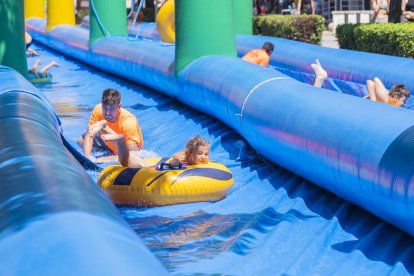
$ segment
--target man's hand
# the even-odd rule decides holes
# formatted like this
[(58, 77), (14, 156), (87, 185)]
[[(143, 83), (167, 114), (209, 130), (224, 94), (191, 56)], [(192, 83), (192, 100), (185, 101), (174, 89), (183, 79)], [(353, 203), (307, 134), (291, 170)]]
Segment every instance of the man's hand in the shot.
[(93, 124), (88, 127), (88, 135), (93, 138), (95, 137), (97, 133), (101, 131), (101, 130), (107, 126), (107, 121), (105, 120), (103, 120), (98, 122), (94, 124)]

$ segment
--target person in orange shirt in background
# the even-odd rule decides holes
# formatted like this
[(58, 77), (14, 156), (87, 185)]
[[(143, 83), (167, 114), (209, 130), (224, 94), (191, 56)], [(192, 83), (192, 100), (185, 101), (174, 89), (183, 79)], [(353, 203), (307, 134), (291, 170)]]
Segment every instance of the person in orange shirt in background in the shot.
[[(128, 111), (122, 107), (121, 100), (121, 95), (119, 91), (115, 89), (107, 89), (103, 91), (101, 103), (96, 105), (93, 110), (89, 121), (88, 128), (85, 134), (78, 138), (78, 145), (83, 148), (83, 152), (86, 157), (96, 162), (102, 162), (115, 161), (117, 157), (118, 151), (117, 144), (111, 141), (107, 141), (102, 139), (101, 135), (106, 134), (120, 134), (124, 135), (127, 146), (130, 151), (138, 151), (142, 149), (143, 141), (141, 130), (136, 117)], [(96, 159), (91, 155), (93, 147), (111, 151), (115, 155), (111, 156), (106, 156)]]
[(270, 42), (265, 42), (262, 47), (261, 49), (255, 49), (250, 51), (243, 56), (242, 59), (246, 61), (260, 65), (266, 67), (268, 66), (270, 60), (270, 56), (272, 53), (274, 49), (274, 45)]
[(399, 107), (403, 107), (410, 96), (409, 90), (402, 84), (397, 84), (391, 87), (390, 91), (387, 90), (382, 82), (379, 78), (376, 77), (372, 80), (367, 80), (367, 87), (369, 94), (369, 99), (373, 101), (383, 102), (391, 105)]

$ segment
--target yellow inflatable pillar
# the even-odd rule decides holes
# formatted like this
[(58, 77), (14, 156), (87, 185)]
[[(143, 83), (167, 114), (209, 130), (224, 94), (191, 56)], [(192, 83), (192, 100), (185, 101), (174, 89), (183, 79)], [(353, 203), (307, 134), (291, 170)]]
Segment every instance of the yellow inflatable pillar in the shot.
[(156, 21), (157, 25), (157, 29), (162, 41), (174, 44), (175, 42), (175, 5), (174, 0), (167, 0), (160, 9), (157, 15)]
[(25, 20), (26, 20), (33, 17), (44, 18), (45, 18), (45, 1), (43, 0), (25, 0), (24, 5), (24, 10)]
[(75, 25), (75, 17), (74, 0), (48, 0), (47, 19), (47, 26), (46, 30), (47, 32), (57, 25), (65, 24), (68, 25)]

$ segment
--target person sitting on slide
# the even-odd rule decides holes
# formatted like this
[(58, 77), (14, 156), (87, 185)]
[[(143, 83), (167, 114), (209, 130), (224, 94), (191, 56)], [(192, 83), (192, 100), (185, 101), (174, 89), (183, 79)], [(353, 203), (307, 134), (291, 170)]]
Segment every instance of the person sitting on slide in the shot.
[(376, 77), (372, 80), (367, 80), (367, 87), (369, 94), (369, 99), (376, 101), (387, 103), (394, 106), (400, 107), (404, 106), (406, 102), (410, 96), (409, 90), (402, 84), (397, 84), (392, 87), (389, 92), (387, 90), (384, 85), (379, 78)]
[(268, 66), (270, 60), (270, 56), (273, 52), (274, 48), (274, 45), (270, 42), (265, 42), (262, 47), (261, 49), (255, 49), (250, 51), (243, 56), (242, 59), (246, 61), (266, 67)]
[(59, 67), (59, 64), (54, 61), (53, 61), (46, 65), (39, 71), (38, 72), (36, 71), (38, 66), (41, 64), (41, 61), (38, 59), (29, 71), (29, 77), (38, 79), (41, 78), (46, 78), (48, 77), (47, 72), (50, 68), (55, 67)]
[[(187, 143), (184, 151), (174, 154), (173, 158), (170, 162), (171, 167), (177, 167), (181, 162), (185, 165), (201, 165), (209, 163), (210, 143), (206, 140), (199, 136), (190, 139)], [(122, 166), (132, 168), (136, 168), (151, 167), (155, 164), (150, 164), (145, 161), (137, 155), (131, 154), (127, 146), (125, 139), (125, 135), (121, 134), (102, 134), (101, 136), (104, 141), (111, 141), (117, 143), (118, 151), (118, 159)]]
[[(85, 157), (97, 162), (106, 162), (115, 161), (118, 157), (117, 155), (119, 150), (117, 143), (113, 143), (111, 139), (103, 140), (103, 134), (121, 134), (125, 136), (127, 151), (138, 151), (142, 149), (143, 141), (141, 130), (136, 117), (128, 111), (122, 107), (121, 100), (121, 95), (119, 91), (115, 89), (105, 89), (102, 94), (101, 103), (96, 105), (93, 110), (90, 118), (87, 130), (82, 136), (78, 138), (78, 144), (83, 150)], [(106, 156), (96, 159), (91, 155), (93, 147), (103, 150), (107, 150), (115, 154), (111, 156)]]
[[(373, 101), (377, 101), (389, 104), (395, 106), (400, 107), (404, 106), (407, 100), (410, 96), (410, 92), (405, 86), (401, 84), (397, 84), (392, 87), (389, 92), (387, 90), (384, 85), (380, 79), (376, 77), (372, 80), (367, 80), (367, 87), (369, 95), (369, 99)], [(323, 83), (327, 77), (327, 73), (322, 67), (318, 59), (314, 64), (310, 64), (315, 73), (315, 80), (314, 87), (321, 87)]]

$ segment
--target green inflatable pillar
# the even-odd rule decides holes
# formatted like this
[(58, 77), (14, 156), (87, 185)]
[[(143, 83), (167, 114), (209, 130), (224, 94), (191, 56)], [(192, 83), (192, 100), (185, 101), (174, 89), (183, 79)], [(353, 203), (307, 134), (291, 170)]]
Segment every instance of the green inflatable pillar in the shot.
[(24, 22), (24, 0), (1, 0), (0, 3), (0, 64), (10, 67), (14, 69), (27, 78), (28, 72), (24, 36), (25, 29)]
[(175, 73), (176, 75), (190, 63), (198, 58), (208, 55), (219, 55), (233, 57), (237, 57), (234, 28), (233, 25), (233, 14), (232, 9), (234, 0), (175, 0), (175, 24), (176, 38), (175, 61)]
[(252, 28), (253, 22), (252, 5), (252, 1), (250, 0), (233, 0), (233, 14), (234, 18), (235, 34), (238, 35), (252, 35), (253, 33)]
[(90, 16), (90, 26), (89, 47), (91, 48), (97, 40), (110, 35), (119, 35), (126, 36), (128, 35), (127, 28), (127, 21), (126, 6), (125, 1), (103, 0), (89, 0)]

